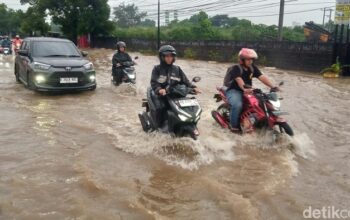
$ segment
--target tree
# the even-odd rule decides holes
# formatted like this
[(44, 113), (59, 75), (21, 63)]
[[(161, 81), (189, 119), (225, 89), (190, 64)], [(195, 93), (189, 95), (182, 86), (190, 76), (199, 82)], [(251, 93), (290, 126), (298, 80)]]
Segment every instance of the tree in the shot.
[(114, 20), (118, 26), (123, 27), (129, 27), (139, 25), (143, 22), (140, 22), (147, 16), (147, 12), (139, 12), (139, 11), (138, 7), (133, 4), (130, 4), (126, 5), (123, 3), (119, 5), (120, 6), (114, 8), (114, 13), (113, 11), (114, 16)]
[(21, 19), (23, 15), (23, 12), (20, 10), (15, 11), (15, 10), (10, 9), (4, 4), (0, 4), (0, 33), (3, 34), (9, 35), (12, 33), (18, 33), (20, 29), (19, 28), (21, 23)]
[(139, 25), (145, 27), (155, 27), (156, 26), (156, 22), (154, 20), (148, 19), (143, 20), (145, 21), (141, 21)]
[(67, 37), (76, 42), (78, 36), (90, 33), (93, 35), (106, 34), (112, 31), (113, 29), (112, 23), (109, 21), (110, 9), (108, 4), (108, 0), (21, 0), (21, 4), (29, 3), (33, 7), (42, 12), (48, 11), (48, 14), (52, 16), (52, 21), (56, 24), (61, 25), (62, 31)]
[(37, 10), (33, 7), (31, 7), (23, 14), (22, 19), (22, 24), (21, 22), (20, 28), (21, 32), (27, 35), (36, 35), (39, 31), (39, 35), (43, 35), (47, 33), (50, 29), (49, 25), (45, 22), (45, 13), (39, 10)]
[(209, 19), (209, 17), (205, 12), (201, 11), (198, 15), (192, 16), (192, 18), (196, 19), (198, 23), (193, 27), (193, 32), (197, 39), (202, 40), (209, 40), (215, 38), (217, 35), (214, 30), (211, 22)]
[(229, 26), (231, 22), (231, 18), (226, 14), (222, 15), (216, 15), (210, 18), (210, 22), (211, 21), (213, 26), (220, 27), (225, 27)]

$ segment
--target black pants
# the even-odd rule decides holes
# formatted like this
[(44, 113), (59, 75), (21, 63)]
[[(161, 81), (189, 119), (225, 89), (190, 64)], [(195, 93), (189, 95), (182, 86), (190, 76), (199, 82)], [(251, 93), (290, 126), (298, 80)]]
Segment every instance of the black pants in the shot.
[(166, 98), (155, 94), (154, 93), (152, 90), (152, 102), (154, 106), (151, 109), (151, 113), (152, 117), (155, 121), (156, 124), (158, 128), (163, 126), (165, 121), (167, 120), (167, 116), (168, 104)]
[(120, 84), (122, 82), (123, 74), (123, 73), (121, 68), (113, 68), (112, 72), (113, 80), (118, 84)]

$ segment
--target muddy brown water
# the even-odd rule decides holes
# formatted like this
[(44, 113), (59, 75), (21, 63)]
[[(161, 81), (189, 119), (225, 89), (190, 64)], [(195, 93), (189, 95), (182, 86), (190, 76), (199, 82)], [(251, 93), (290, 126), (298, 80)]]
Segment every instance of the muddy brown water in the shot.
[(245, 219), (302, 219), (303, 210), (310, 206), (317, 208), (332, 206), (342, 209), (350, 209), (350, 125), (349, 121), (350, 93), (350, 79), (337, 79), (325, 80), (319, 76), (270, 68), (262, 69), (275, 81), (285, 81), (283, 108), (291, 113), (287, 118), (297, 134), (291, 139), (284, 137), (277, 143), (273, 143), (270, 135), (248, 135), (243, 137), (232, 134), (218, 127), (212, 119), (210, 113), (217, 105), (212, 98), (216, 86), (221, 84), (228, 64), (218, 64), (199, 61), (177, 60), (189, 77), (198, 75), (203, 78), (199, 85), (204, 92), (198, 98), (204, 110), (199, 126), (202, 135), (197, 142), (187, 139), (172, 139), (167, 135), (143, 133), (137, 115), (142, 109), (140, 105), (149, 84), (150, 73), (154, 64), (158, 62), (156, 57), (133, 54), (140, 57), (137, 68), (138, 78), (136, 88), (126, 85), (116, 88), (110, 84), (110, 61), (113, 50), (94, 50), (89, 52), (97, 71), (98, 87), (96, 91), (72, 94), (51, 95), (32, 92), (14, 81), (12, 57), (0, 57), (0, 219)]

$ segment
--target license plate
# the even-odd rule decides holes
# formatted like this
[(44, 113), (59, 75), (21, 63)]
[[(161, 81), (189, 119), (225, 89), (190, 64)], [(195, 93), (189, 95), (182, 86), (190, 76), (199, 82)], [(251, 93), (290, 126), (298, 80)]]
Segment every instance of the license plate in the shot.
[(179, 100), (179, 104), (181, 107), (185, 107), (198, 106), (199, 104), (197, 100), (195, 99), (185, 99), (183, 100)]
[(60, 83), (62, 84), (77, 83), (78, 83), (78, 78), (76, 77), (72, 78), (60, 78)]

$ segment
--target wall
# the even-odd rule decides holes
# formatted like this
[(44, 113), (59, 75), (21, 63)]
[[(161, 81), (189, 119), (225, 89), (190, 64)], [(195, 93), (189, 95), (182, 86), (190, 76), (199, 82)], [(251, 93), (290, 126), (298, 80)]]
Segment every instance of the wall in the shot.
[[(178, 51), (179, 56), (184, 56), (185, 50), (189, 50), (194, 54), (196, 59), (207, 60), (213, 60), (223, 62), (232, 62), (235, 58), (239, 50), (244, 47), (253, 48), (257, 51), (263, 64), (284, 69), (297, 70), (316, 72), (320, 72), (322, 69), (331, 65), (332, 58), (333, 44), (329, 43), (316, 43), (276, 42), (266, 42), (246, 42), (224, 41), (212, 41), (174, 42), (168, 41), (170, 42), (162, 42), (162, 44), (172, 44)], [(143, 51), (156, 51), (156, 41), (133, 39), (124, 40), (132, 50)], [(96, 38), (93, 42), (93, 47), (98, 48), (115, 48), (116, 38)]]

